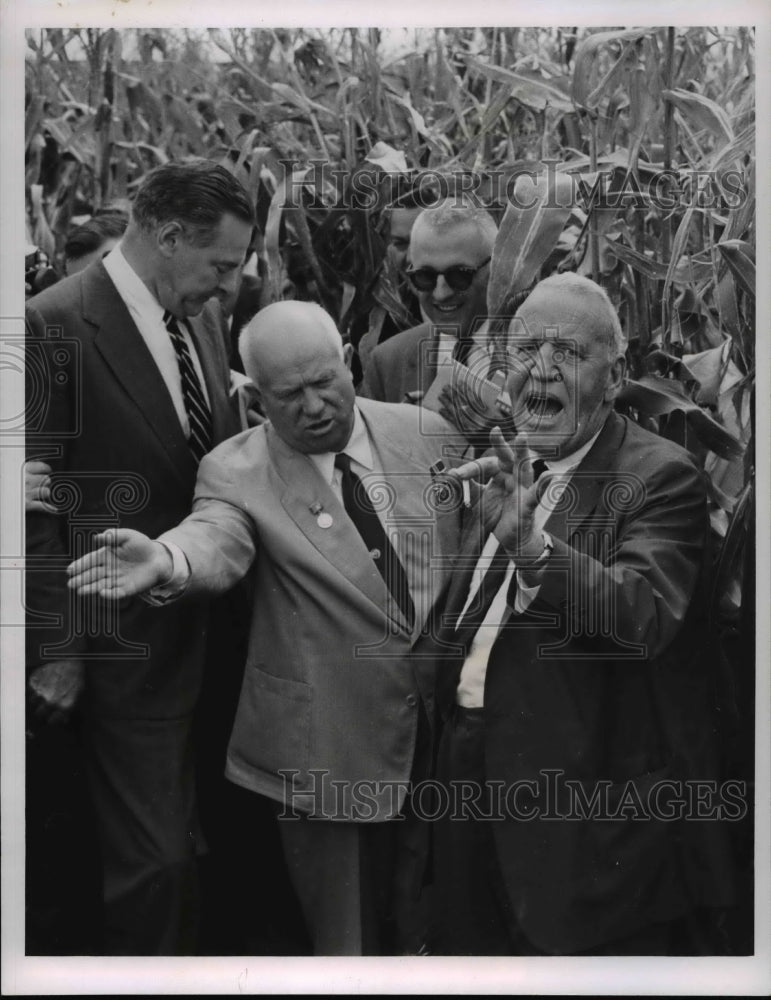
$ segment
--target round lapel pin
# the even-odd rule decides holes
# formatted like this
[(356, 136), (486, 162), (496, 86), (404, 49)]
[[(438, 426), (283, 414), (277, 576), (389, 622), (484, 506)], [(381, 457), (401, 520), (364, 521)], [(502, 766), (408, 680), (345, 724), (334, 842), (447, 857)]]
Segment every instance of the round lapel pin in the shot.
[(317, 517), (317, 523), (319, 527), (323, 529), (327, 529), (331, 527), (333, 523), (333, 517), (327, 512), (320, 512)]

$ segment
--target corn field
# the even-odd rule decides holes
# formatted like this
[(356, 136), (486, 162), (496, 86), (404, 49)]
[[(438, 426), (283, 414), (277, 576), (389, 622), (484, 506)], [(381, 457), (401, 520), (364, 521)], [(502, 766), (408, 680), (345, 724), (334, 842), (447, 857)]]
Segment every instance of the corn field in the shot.
[[(755, 255), (754, 35), (748, 27), (612, 28), (500, 27), (423, 29), (399, 33), (376, 29), (211, 29), (207, 31), (72, 29), (38, 29), (27, 32), (25, 141), (28, 239), (57, 261), (73, 221), (109, 206), (125, 207), (146, 170), (169, 160), (201, 155), (230, 166), (256, 200), (260, 233), (257, 246), (262, 304), (281, 298), (288, 273), (296, 296), (321, 302), (355, 345), (377, 310), (403, 317), (398, 286), (383, 275), (385, 243), (383, 211), (396, 174), (408, 183), (448, 184), (487, 206), (501, 226), (490, 273), (488, 313), (502, 315), (540, 276), (571, 269), (601, 282), (617, 307), (629, 342), (630, 376), (620, 403), (636, 419), (697, 453), (710, 480), (713, 525), (720, 544), (713, 582), (713, 611), (725, 640), (727, 704), (746, 723), (753, 690), (753, 431)], [(535, 194), (526, 207), (511, 197), (524, 177), (536, 177)]]

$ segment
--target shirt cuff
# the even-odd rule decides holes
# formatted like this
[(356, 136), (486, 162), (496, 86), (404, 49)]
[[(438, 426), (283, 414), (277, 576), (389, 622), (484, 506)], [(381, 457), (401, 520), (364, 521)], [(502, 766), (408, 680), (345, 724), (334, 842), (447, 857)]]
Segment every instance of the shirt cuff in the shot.
[(517, 584), (517, 589), (513, 612), (520, 614), (524, 613), (536, 598), (540, 589), (540, 584), (529, 586), (524, 585), (521, 574), (518, 570), (516, 574)]
[(152, 588), (143, 598), (151, 606), (160, 606), (179, 597), (185, 590), (190, 579), (191, 572), (187, 558), (182, 550), (175, 544), (171, 542), (161, 542), (170, 554), (172, 561), (172, 574), (169, 580)]

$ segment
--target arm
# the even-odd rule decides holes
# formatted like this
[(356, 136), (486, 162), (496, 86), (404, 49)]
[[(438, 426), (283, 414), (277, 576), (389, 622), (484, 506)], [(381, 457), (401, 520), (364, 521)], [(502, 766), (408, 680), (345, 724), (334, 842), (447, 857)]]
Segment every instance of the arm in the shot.
[[(75, 637), (70, 620), (70, 596), (67, 591), (65, 570), (67, 550), (63, 535), (67, 522), (50, 503), (49, 474), (53, 471), (66, 471), (68, 466), (67, 440), (60, 437), (61, 429), (71, 427), (72, 394), (78, 391), (77, 362), (74, 355), (62, 364), (58, 350), (62, 343), (46, 338), (46, 320), (34, 307), (28, 307), (26, 317), (26, 419), (31, 453), (25, 467), (26, 570), (25, 575), (27, 696), (31, 715), (38, 721), (63, 722), (74, 710), (84, 685), (84, 666), (80, 656), (86, 647), (85, 637)], [(55, 660), (44, 654), (44, 648), (67, 644), (68, 658)], [(37, 461), (34, 456), (39, 448), (48, 456), (47, 463)]]
[[(676, 637), (694, 596), (707, 540), (707, 513), (705, 488), (697, 469), (684, 462), (659, 466), (645, 483), (643, 505), (628, 517), (616, 519), (617, 533), (603, 562), (553, 536), (554, 549), (541, 574), (539, 591), (532, 609), (554, 614), (555, 610), (569, 633), (579, 637), (588, 650), (617, 650), (620, 644), (642, 644), (646, 660), (660, 655)], [(587, 633), (587, 621), (606, 623), (611, 634)]]
[[(538, 588), (529, 610), (546, 617), (562, 635), (575, 641), (587, 654), (614, 653), (648, 659), (658, 656), (675, 638), (688, 610), (696, 588), (707, 537), (706, 493), (699, 471), (684, 458), (653, 465), (641, 492), (638, 510), (610, 513), (608, 520), (588, 521), (574, 545), (552, 533), (553, 551), (545, 558), (542, 536), (533, 530), (533, 515), (538, 498), (525, 461), (526, 447), (520, 435), (509, 447), (498, 430), (492, 433), (497, 454), (459, 468), (455, 473), (462, 478), (481, 477), (490, 481), (482, 501), (484, 521), (516, 563), (518, 583)], [(610, 541), (604, 552), (596, 555), (602, 534), (610, 531)], [(509, 604), (515, 607), (516, 592), (510, 593)]]

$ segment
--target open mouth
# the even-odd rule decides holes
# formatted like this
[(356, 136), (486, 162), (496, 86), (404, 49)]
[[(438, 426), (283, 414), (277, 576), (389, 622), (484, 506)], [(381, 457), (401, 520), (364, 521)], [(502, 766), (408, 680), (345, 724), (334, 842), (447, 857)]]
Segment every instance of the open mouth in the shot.
[(452, 305), (432, 303), (433, 309), (440, 313), (451, 313), (455, 312), (459, 308), (459, 304), (450, 304)]
[(554, 396), (538, 393), (531, 393), (526, 398), (525, 403), (528, 413), (540, 419), (548, 419), (553, 418), (560, 414), (564, 408), (562, 402)]

